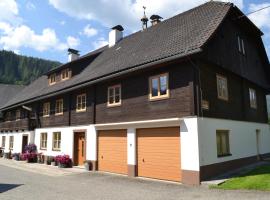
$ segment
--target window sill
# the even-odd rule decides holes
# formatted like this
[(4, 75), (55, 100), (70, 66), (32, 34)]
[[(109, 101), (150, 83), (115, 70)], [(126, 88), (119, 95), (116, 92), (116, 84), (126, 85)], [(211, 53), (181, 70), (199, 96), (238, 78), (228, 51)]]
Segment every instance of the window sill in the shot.
[(107, 106), (108, 108), (113, 107), (119, 107), (123, 104), (119, 103), (117, 104), (107, 104)]
[(47, 118), (51, 115), (44, 115), (43, 118)]
[(40, 148), (40, 150), (47, 150), (47, 148)]
[(58, 151), (58, 152), (62, 150), (60, 149), (52, 149), (52, 151)]
[(62, 116), (64, 114), (62, 113), (56, 113), (55, 116)]
[(76, 113), (79, 113), (86, 112), (86, 109), (82, 110), (76, 110)]
[(216, 157), (220, 158), (232, 156), (231, 152), (230, 154), (219, 155)]
[(228, 102), (230, 100), (228, 98), (218, 97), (218, 99), (224, 101)]
[(164, 97), (161, 96), (159, 97), (149, 97), (149, 101), (156, 101), (165, 100), (171, 98), (168, 96), (162, 96)]

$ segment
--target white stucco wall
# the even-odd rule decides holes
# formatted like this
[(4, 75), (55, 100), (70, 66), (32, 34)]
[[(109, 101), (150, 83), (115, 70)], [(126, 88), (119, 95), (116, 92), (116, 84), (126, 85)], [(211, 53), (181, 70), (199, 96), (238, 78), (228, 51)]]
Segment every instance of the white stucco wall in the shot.
[[(202, 166), (222, 162), (242, 158), (253, 156), (257, 155), (256, 129), (260, 130), (260, 154), (270, 153), (270, 130), (268, 124), (255, 123), (249, 122), (245, 122), (229, 120), (225, 120), (208, 118), (199, 118), (198, 121), (199, 138), (200, 158), (200, 165)], [(230, 149), (232, 156), (217, 158), (216, 130), (229, 130)]]
[[(64, 127), (46, 128), (36, 129), (35, 132), (35, 143), (37, 146), (38, 152), (48, 156), (54, 156), (66, 154), (73, 158), (74, 136), (74, 131), (81, 130), (86, 130), (86, 141), (88, 136), (87, 134), (90, 127), (91, 126), (78, 126), (76, 127)], [(52, 147), (54, 146), (52, 144), (53, 140), (53, 132), (61, 132), (61, 146), (60, 151), (54, 151)], [(41, 133), (47, 133), (47, 149), (43, 151), (40, 147), (40, 137)], [(86, 151), (86, 158), (89, 152)], [(89, 141), (87, 141), (86, 145), (88, 145)]]
[(199, 151), (198, 130), (198, 121), (196, 117), (192, 118), (186, 118), (182, 119), (180, 124), (181, 140), (181, 164), (182, 170), (200, 171), (199, 156)]
[(10, 151), (9, 142), (10, 136), (14, 136), (14, 141), (12, 153), (21, 153), (22, 151), (22, 139), (24, 135), (27, 135), (28, 137), (28, 143), (34, 143), (34, 131), (27, 131), (23, 132), (16, 132), (0, 133), (0, 145), (2, 145), (2, 136), (6, 136), (5, 149), (5, 150), (3, 151), (8, 152)]

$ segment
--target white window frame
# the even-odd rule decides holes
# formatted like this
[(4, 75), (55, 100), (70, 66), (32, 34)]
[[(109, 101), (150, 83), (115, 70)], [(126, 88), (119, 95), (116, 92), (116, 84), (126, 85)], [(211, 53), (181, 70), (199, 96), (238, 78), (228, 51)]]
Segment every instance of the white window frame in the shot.
[[(63, 99), (57, 99), (55, 105), (55, 115), (63, 115), (63, 111), (64, 103)], [(58, 110), (58, 106), (59, 102), (61, 102), (61, 108), (60, 106)]]
[[(152, 101), (157, 100), (166, 99), (170, 97), (169, 80), (169, 73), (165, 73), (161, 74), (149, 77), (149, 100)], [(158, 94), (157, 96), (153, 96), (152, 91), (152, 80), (154, 79), (158, 79)], [(160, 78), (166, 76), (166, 94), (162, 95), (160, 94), (161, 92), (160, 93), (161, 87)]]
[[(48, 138), (48, 133), (44, 132), (43, 132), (41, 133), (40, 134), (40, 149), (43, 150), (47, 150), (47, 146), (48, 142), (47, 144)], [(46, 139), (43, 138), (43, 136), (47, 136), (45, 137)]]
[(49, 117), (50, 115), (50, 102), (47, 102), (43, 103), (43, 117)]
[[(14, 136), (9, 136), (9, 149), (12, 150), (13, 150), (14, 146)], [(11, 139), (12, 137), (12, 141)]]
[(67, 69), (63, 69), (61, 72), (61, 79), (62, 81), (67, 80), (70, 78), (70, 70), (68, 67)]
[[(122, 93), (121, 84), (116, 84), (118, 85), (115, 85), (108, 87), (107, 92), (107, 106), (110, 107), (120, 106), (122, 103)], [(116, 102), (116, 92), (115, 94), (116, 88), (119, 88), (119, 102)], [(113, 94), (111, 97), (110, 94), (110, 90), (113, 90)], [(113, 103), (110, 103), (110, 98), (113, 98)]]
[(256, 90), (252, 88), (249, 88), (249, 95), (250, 107), (256, 109), (257, 107), (257, 97)]
[[(54, 74), (49, 75), (49, 85), (54, 85), (56, 82), (56, 73), (52, 73)], [(53, 79), (55, 80), (52, 80)]]
[[(76, 102), (76, 112), (85, 112), (86, 110), (87, 104), (86, 106), (87, 101), (86, 97), (87, 99), (87, 97), (86, 93), (82, 93), (84, 94), (77, 95)], [(83, 100), (84, 98), (84, 102)], [(83, 106), (84, 104), (84, 108)]]
[[(218, 99), (224, 100), (227, 101), (229, 100), (228, 82), (227, 77), (217, 74), (216, 76), (217, 86), (217, 93)], [(220, 86), (221, 83), (222, 85), (224, 81), (225, 86), (223, 89), (223, 85)], [(221, 92), (220, 90), (221, 87)]]
[[(61, 149), (61, 132), (53, 132), (52, 137), (52, 150), (55, 151), (60, 151)], [(55, 134), (57, 134), (56, 140), (55, 138)]]

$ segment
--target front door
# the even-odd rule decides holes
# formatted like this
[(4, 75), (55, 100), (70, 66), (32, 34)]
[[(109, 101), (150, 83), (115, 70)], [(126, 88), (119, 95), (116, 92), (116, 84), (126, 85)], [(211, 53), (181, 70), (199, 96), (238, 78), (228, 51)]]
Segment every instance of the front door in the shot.
[(22, 139), (22, 153), (26, 152), (25, 151), (25, 148), (28, 144), (28, 136), (26, 135), (24, 135)]
[(83, 165), (86, 157), (85, 148), (86, 150), (85, 145), (85, 133), (81, 132), (83, 133), (75, 133), (74, 140), (74, 165)]

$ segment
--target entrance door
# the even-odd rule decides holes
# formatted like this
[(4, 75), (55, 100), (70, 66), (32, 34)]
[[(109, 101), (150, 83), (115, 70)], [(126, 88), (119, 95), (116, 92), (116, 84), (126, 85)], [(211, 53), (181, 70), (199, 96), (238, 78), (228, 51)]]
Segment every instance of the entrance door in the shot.
[(81, 133), (75, 133), (74, 140), (74, 165), (79, 165), (79, 166), (83, 165), (85, 160), (86, 160), (85, 146), (85, 133), (83, 132)]
[(25, 148), (28, 144), (28, 136), (26, 135), (24, 135), (22, 139), (22, 153), (25, 153)]

